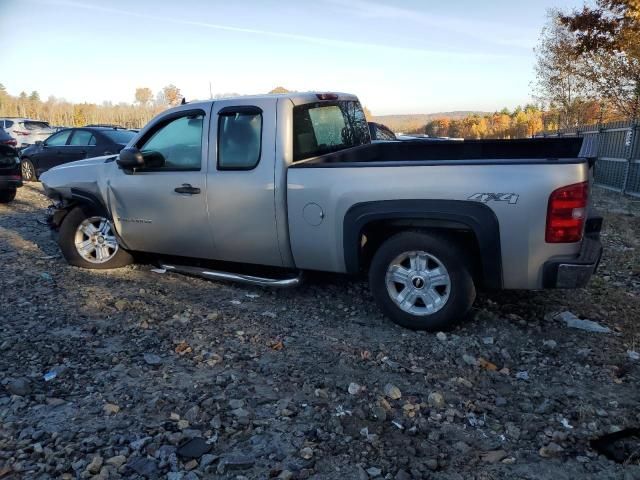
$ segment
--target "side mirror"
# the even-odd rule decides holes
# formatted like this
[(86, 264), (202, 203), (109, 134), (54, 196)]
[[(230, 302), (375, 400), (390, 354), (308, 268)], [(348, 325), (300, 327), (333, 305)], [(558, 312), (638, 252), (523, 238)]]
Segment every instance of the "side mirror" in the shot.
[(130, 169), (142, 167), (144, 166), (144, 159), (142, 153), (136, 148), (125, 148), (120, 151), (119, 156), (117, 160), (117, 164), (121, 167), (125, 169)]
[(38, 146), (42, 146), (44, 143), (45, 142), (39, 140), (35, 142), (35, 145)]
[(149, 168), (159, 168), (163, 166), (165, 162), (164, 156), (160, 152), (151, 151), (143, 153), (135, 147), (122, 149), (117, 160), (117, 164), (124, 169)]

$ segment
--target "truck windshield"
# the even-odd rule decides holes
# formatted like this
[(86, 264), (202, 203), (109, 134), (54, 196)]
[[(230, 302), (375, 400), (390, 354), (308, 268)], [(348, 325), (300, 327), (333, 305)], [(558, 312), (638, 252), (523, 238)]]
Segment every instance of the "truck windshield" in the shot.
[(365, 144), (370, 143), (370, 133), (363, 109), (357, 101), (338, 101), (334, 102), (321, 102), (303, 105), (294, 107), (293, 114), (294, 144), (294, 162), (333, 152)]

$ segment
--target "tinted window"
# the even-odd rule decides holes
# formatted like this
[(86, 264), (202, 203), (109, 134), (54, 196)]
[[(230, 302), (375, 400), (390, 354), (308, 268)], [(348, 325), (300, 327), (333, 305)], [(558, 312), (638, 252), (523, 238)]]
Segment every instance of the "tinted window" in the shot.
[(126, 145), (135, 135), (137, 133), (132, 131), (127, 130), (107, 130), (100, 132), (104, 135), (110, 140), (115, 143)]
[(202, 126), (204, 114), (195, 114), (171, 120), (154, 133), (141, 148), (142, 153), (153, 151), (161, 153), (165, 161), (163, 169), (178, 170), (187, 170), (200, 169), (202, 154)]
[(69, 145), (78, 146), (82, 146), (95, 145), (95, 138), (93, 134), (89, 131), (83, 130), (75, 130), (71, 138)]
[(261, 151), (262, 114), (255, 111), (226, 112), (219, 116), (218, 131), (218, 169), (223, 170), (248, 170), (254, 168), (259, 162)]
[(45, 122), (31, 121), (27, 121), (23, 122), (23, 124), (26, 129), (29, 130), (49, 129), (50, 128), (49, 124)]
[(70, 134), (72, 130), (66, 130), (55, 134), (51, 136), (45, 141), (46, 145), (51, 146), (61, 146), (65, 145)]
[(357, 101), (339, 101), (330, 103), (325, 102), (294, 107), (294, 161), (300, 160), (364, 144), (370, 143), (369, 127), (366, 120), (364, 112)]
[(396, 137), (394, 133), (386, 127), (382, 126), (383, 125), (378, 125), (376, 129), (376, 139), (379, 140), (385, 140), (389, 141), (396, 140)]
[(10, 120), (5, 120), (5, 122), (4, 129), (9, 128), (13, 126), (14, 122)]

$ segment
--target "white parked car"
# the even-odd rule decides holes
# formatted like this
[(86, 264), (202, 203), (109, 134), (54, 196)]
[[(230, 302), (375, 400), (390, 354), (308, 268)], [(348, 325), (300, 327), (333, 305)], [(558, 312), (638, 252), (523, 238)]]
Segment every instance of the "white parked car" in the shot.
[(43, 141), (56, 131), (47, 122), (18, 117), (5, 117), (0, 119), (0, 128), (3, 128), (10, 136), (16, 140), (18, 149), (34, 144), (38, 141)]

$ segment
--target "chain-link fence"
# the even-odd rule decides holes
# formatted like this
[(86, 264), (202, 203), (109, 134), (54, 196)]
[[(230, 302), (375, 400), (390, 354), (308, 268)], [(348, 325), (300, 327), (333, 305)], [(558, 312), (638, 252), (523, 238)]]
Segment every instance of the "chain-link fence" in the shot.
[(583, 136), (584, 140), (580, 156), (591, 157), (597, 158), (594, 171), (594, 179), (596, 184), (609, 189), (640, 197), (640, 122), (626, 121), (599, 125), (583, 126), (557, 131), (542, 132), (536, 137), (573, 136)]

